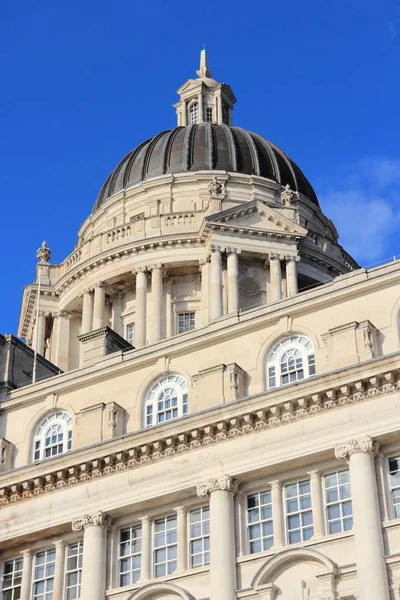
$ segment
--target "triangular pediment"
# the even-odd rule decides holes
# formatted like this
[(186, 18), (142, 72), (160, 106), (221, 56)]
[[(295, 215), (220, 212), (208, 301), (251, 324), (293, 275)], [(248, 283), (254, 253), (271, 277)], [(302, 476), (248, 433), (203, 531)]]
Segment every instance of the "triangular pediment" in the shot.
[(290, 237), (305, 237), (307, 234), (307, 230), (294, 221), (290, 219), (280, 211), (263, 202), (257, 200), (253, 200), (244, 204), (207, 216), (206, 221), (210, 229), (234, 229), (251, 235), (263, 233), (265, 234)]

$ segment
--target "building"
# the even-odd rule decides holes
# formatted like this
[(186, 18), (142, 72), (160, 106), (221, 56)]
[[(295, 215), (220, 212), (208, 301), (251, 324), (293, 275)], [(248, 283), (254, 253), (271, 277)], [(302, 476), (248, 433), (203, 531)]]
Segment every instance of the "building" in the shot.
[(80, 229), (76, 248), (60, 265), (52, 265), (46, 243), (39, 248), (36, 281), (25, 288), (18, 333), (40, 357), (42, 368), (34, 383), (17, 377), (5, 388), (1, 405), (0, 540), (3, 600), (205, 600), (263, 599), (274, 600), (382, 600), (400, 599), (400, 364), (399, 316), (400, 263), (396, 261), (368, 271), (358, 266), (339, 244), (335, 225), (321, 212), (315, 192), (298, 166), (274, 144), (231, 124), (235, 97), (230, 87), (212, 79), (203, 50), (199, 72), (178, 90), (177, 127), (146, 141), (124, 158), (105, 181), (92, 212)]

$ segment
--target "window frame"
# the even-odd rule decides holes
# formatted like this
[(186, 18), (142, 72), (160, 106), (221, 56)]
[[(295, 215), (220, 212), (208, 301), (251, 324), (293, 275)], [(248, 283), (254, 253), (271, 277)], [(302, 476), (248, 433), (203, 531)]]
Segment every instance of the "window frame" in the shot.
[(134, 346), (135, 338), (135, 322), (130, 322), (125, 325), (125, 338), (127, 342), (133, 346)]
[[(4, 599), (5, 593), (11, 591), (11, 598), (8, 600), (20, 600), (22, 587), (22, 583), (23, 565), (24, 559), (21, 555), (20, 557), (16, 557), (5, 560), (2, 565), (2, 577), (1, 596), (2, 600)], [(5, 579), (7, 576), (11, 576), (11, 585), (5, 587)], [(13, 567), (9, 573), (5, 573), (6, 565), (12, 563)], [(16, 564), (20, 563), (20, 568), (16, 568)], [(15, 582), (16, 578), (20, 580), (19, 584)], [(15, 593), (19, 588), (19, 595)]]
[[(246, 525), (246, 539), (247, 553), (250, 555), (259, 554), (257, 553), (267, 552), (273, 547), (274, 543), (273, 511), (272, 502), (272, 492), (271, 488), (246, 493), (246, 499), (245, 497), (246, 505), (245, 509), (246, 513), (245, 519)], [(257, 496), (260, 498), (261, 494), (266, 494), (267, 492), (270, 496), (271, 517), (267, 519), (261, 519), (257, 521), (250, 522), (249, 518), (249, 514), (250, 510), (248, 506), (248, 501), (251, 496)], [(262, 549), (257, 552), (251, 552), (251, 545), (252, 541), (250, 537), (250, 527), (259, 524), (261, 531), (261, 537), (256, 539), (261, 541)], [(263, 524), (268, 522), (272, 524), (272, 543), (270, 547), (264, 549), (264, 539), (271, 537), (262, 535)], [(261, 506), (268, 506), (265, 504), (258, 504), (257, 508), (261, 513)]]
[[(166, 578), (173, 575), (176, 571), (178, 567), (177, 563), (178, 545), (178, 523), (177, 514), (172, 513), (167, 515), (154, 518), (152, 522), (152, 542), (151, 546), (152, 552), (152, 575), (154, 579)], [(162, 532), (157, 532), (156, 529), (157, 522), (163, 521), (166, 525), (169, 520), (175, 520), (175, 527), (168, 529), (165, 527)], [(156, 552), (164, 549), (166, 552), (166, 559), (162, 562), (156, 562)], [(171, 531), (175, 529), (176, 541), (173, 543), (167, 544), (167, 531)], [(165, 541), (164, 545), (156, 546), (155, 542), (157, 533), (164, 533), (164, 537)], [(157, 575), (157, 566), (165, 563), (166, 571), (164, 575)], [(176, 551), (175, 559), (169, 560), (168, 557), (168, 549), (174, 547), (175, 547)], [(175, 562), (175, 567), (173, 571), (169, 573), (168, 570), (168, 564)]]
[[(56, 549), (48, 548), (43, 550), (39, 550), (35, 555), (32, 573), (32, 585), (31, 600), (53, 600), (54, 592), (55, 569), (56, 561)], [(44, 576), (40, 578), (36, 578), (36, 568), (41, 565), (37, 565), (37, 557), (42, 554), (46, 555), (43, 563), (44, 571)], [(45, 591), (40, 594), (35, 594), (35, 584), (42, 582), (46, 583), (44, 589), (46, 590), (48, 589), (47, 582), (52, 581), (52, 585), (50, 591)], [(53, 571), (52, 575), (46, 575), (47, 569), (51, 564), (53, 567)], [(54, 555), (54, 559), (50, 561), (47, 560), (49, 554)]]
[(213, 123), (213, 118), (214, 114), (213, 107), (207, 106), (205, 110), (206, 110), (206, 122), (209, 123)]
[[(347, 533), (351, 533), (354, 527), (353, 505), (352, 504), (351, 488), (350, 473), (349, 469), (337, 469), (328, 471), (322, 475), (323, 483), (323, 492), (324, 510), (326, 534), (329, 535), (335, 535)], [(327, 495), (327, 491), (334, 488), (335, 486), (326, 487), (326, 478), (335, 475), (337, 483), (336, 486), (338, 493), (338, 499), (334, 501), (328, 502)], [(329, 519), (328, 513), (330, 507), (338, 504), (341, 517), (333, 519)], [(350, 489), (350, 498), (340, 498), (340, 488), (346, 485), (348, 485)], [(330, 523), (340, 521), (341, 530), (336, 532), (330, 532)], [(343, 515), (343, 504), (350, 502), (351, 508), (351, 515)], [(339, 482), (339, 473), (348, 473), (348, 481), (344, 483)], [(349, 529), (343, 529), (344, 521), (351, 518), (352, 522), (352, 527)]]
[[(196, 328), (196, 311), (192, 311), (189, 310), (185, 311), (181, 311), (176, 313), (177, 315), (177, 333), (178, 335), (192, 331)], [(187, 317), (185, 316), (189, 316), (189, 328), (180, 330), (180, 317)]]
[[(390, 514), (392, 519), (400, 519), (400, 500), (395, 504), (393, 500), (393, 492), (394, 490), (398, 491), (400, 497), (400, 484), (398, 485), (392, 486), (391, 479), (390, 460), (397, 460), (400, 466), (400, 453), (387, 457), (387, 478), (388, 492), (390, 507)], [(396, 514), (396, 506), (399, 506), (399, 515)], [(400, 467), (398, 472), (400, 473)]]
[[(118, 588), (124, 588), (128, 586), (135, 585), (140, 580), (142, 568), (142, 559), (143, 527), (141, 523), (136, 523), (131, 525), (121, 526), (118, 531), (118, 539), (117, 566)], [(125, 559), (130, 559), (131, 568), (127, 571), (121, 572), (121, 562)], [(130, 553), (125, 555), (121, 555), (121, 544), (129, 542), (130, 549)], [(132, 552), (132, 543), (140, 539), (140, 552)], [(132, 569), (132, 565), (133, 559), (139, 557), (140, 563), (139, 569)], [(122, 532), (128, 530), (129, 530), (129, 540), (121, 541), (121, 536)], [(123, 584), (121, 582), (121, 576), (129, 574), (129, 583)], [(140, 530), (140, 537), (134, 538), (131, 533), (135, 530)], [(139, 578), (134, 581), (134, 575), (138, 571)]]
[[(145, 397), (143, 414), (144, 428), (161, 425), (185, 416), (189, 410), (189, 387), (185, 378), (180, 375), (172, 372), (171, 374), (160, 377), (154, 381), (148, 389)], [(175, 396), (164, 392), (169, 389), (173, 389), (176, 394), (176, 406), (173, 404)], [(168, 412), (176, 413), (176, 416), (168, 417)], [(167, 405), (168, 397), (172, 400), (171, 406)], [(164, 408), (160, 411), (160, 403), (164, 401)], [(165, 413), (165, 418), (159, 420), (159, 416)]]
[[(281, 338), (275, 342), (268, 352), (266, 357), (265, 366), (265, 387), (267, 391), (273, 390), (306, 380), (316, 374), (316, 365), (314, 345), (310, 338), (300, 333), (295, 333), (291, 335)], [(296, 368), (291, 370), (286, 373), (282, 373), (282, 362), (283, 356), (290, 351), (297, 351), (300, 353), (302, 364), (301, 368)], [(291, 377), (292, 373), (296, 373), (296, 378), (283, 384), (282, 377), (287, 376)], [(299, 379), (297, 375), (302, 370), (303, 376)]]
[[(66, 547), (64, 575), (65, 575), (64, 584), (64, 600), (69, 600), (68, 595), (68, 590), (72, 588), (77, 588), (77, 594), (72, 600), (76, 600), (81, 598), (82, 584), (83, 551), (84, 548), (83, 543), (83, 538), (69, 543)], [(77, 573), (77, 583), (73, 585), (68, 585), (68, 576), (74, 574), (72, 573)], [(77, 567), (73, 569), (68, 568), (68, 559), (74, 559), (76, 556), (77, 562)], [(78, 547), (76, 555), (69, 555), (71, 547), (77, 545)]]
[(200, 109), (198, 100), (197, 99), (193, 101), (192, 101), (188, 107), (188, 117), (189, 125), (194, 125), (199, 123)]
[[(311, 540), (315, 533), (314, 526), (314, 514), (311, 483), (311, 478), (299, 478), (299, 479), (285, 483), (283, 487), (283, 504), (285, 523), (285, 535), (286, 545), (291, 546), (304, 543)], [(308, 495), (310, 496), (311, 504), (310, 508), (304, 509), (300, 509), (300, 501), (299, 504), (299, 511), (288, 513), (288, 509), (287, 502), (288, 498), (287, 493), (287, 488), (293, 485), (297, 485), (297, 489), (299, 490), (299, 486), (304, 483), (308, 483), (310, 488)], [(300, 515), (310, 511), (312, 518), (312, 525), (304, 526), (302, 524), (302, 517), (300, 516), (300, 527), (298, 528), (289, 530), (289, 517), (297, 514)], [(301, 536), (300, 541), (295, 542), (291, 542), (289, 537), (290, 531), (295, 531), (299, 529)], [(308, 528), (312, 526), (312, 534), (309, 539), (304, 539), (303, 530)], [(300, 500), (300, 496), (297, 492), (297, 499)]]
[[(190, 507), (187, 514), (187, 529), (188, 533), (187, 538), (187, 549), (189, 568), (190, 570), (210, 566), (210, 506), (208, 504), (195, 507)], [(200, 510), (201, 515), (201, 519), (195, 523), (200, 523), (201, 531), (201, 536), (192, 536), (191, 531), (192, 522), (191, 521), (191, 514)], [(202, 549), (201, 552), (192, 553), (192, 542), (201, 540)], [(192, 565), (192, 560), (194, 555), (201, 555), (202, 560), (201, 564)], [(203, 511), (208, 510), (208, 519), (203, 519)], [(208, 523), (208, 533), (204, 533), (204, 523)], [(205, 542), (208, 538), (208, 550), (205, 546)], [(208, 562), (204, 561), (206, 553), (208, 556)]]
[[(36, 463), (42, 461), (51, 459), (64, 454), (72, 450), (72, 427), (73, 423), (72, 416), (66, 411), (61, 409), (48, 414), (40, 421), (35, 430), (32, 443), (32, 462)], [(55, 426), (59, 426), (62, 431), (62, 440), (57, 440), (46, 446), (46, 441), (49, 437), (49, 430)], [(62, 446), (61, 450), (54, 453), (50, 452), (50, 456), (45, 456), (46, 450), (57, 446)], [(56, 435), (59, 436), (58, 432)]]

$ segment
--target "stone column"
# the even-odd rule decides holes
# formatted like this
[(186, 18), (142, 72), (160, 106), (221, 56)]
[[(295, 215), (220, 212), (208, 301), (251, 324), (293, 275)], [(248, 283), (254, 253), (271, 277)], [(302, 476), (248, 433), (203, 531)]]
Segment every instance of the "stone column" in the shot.
[(210, 600), (236, 600), (236, 565), (235, 542), (234, 511), (233, 497), (238, 490), (238, 482), (228, 475), (209, 479), (207, 483), (197, 486), (198, 497), (210, 496)]
[(354, 525), (354, 539), (356, 554), (359, 600), (368, 600), (375, 598), (381, 600), (389, 600), (388, 579), (386, 564), (384, 558), (384, 550), (375, 471), (374, 458), (379, 452), (379, 443), (373, 440), (370, 436), (357, 440), (350, 440), (346, 443), (335, 446), (335, 454), (337, 459), (347, 459), (349, 463)]
[(285, 537), (284, 516), (283, 509), (282, 486), (281, 482), (278, 479), (270, 482), (271, 489), (272, 511), (274, 548), (282, 548), (285, 544)]
[(121, 336), (125, 335), (124, 334), (122, 326), (122, 321), (121, 317), (122, 309), (122, 294), (120, 293), (112, 298), (112, 307), (111, 324), (111, 328), (117, 333)]
[(44, 356), (45, 334), (45, 313), (42, 311), (40, 311), (38, 317), (38, 321), (36, 325), (37, 331), (35, 329), (34, 343), (36, 351), (40, 355)]
[(308, 473), (310, 477), (311, 493), (312, 504), (313, 522), (314, 534), (313, 538), (319, 538), (325, 535), (325, 528), (324, 509), (322, 493), (321, 478), (321, 474), (317, 469)]
[(204, 117), (203, 112), (204, 114), (203, 97), (201, 92), (198, 96), (198, 102), (199, 112), (198, 123), (200, 123), (204, 122)]
[(105, 298), (105, 290), (103, 282), (99, 282), (95, 288), (94, 295), (93, 323), (93, 331), (104, 327)]
[(222, 100), (222, 98), (220, 94), (219, 94), (216, 99), (217, 105), (217, 122), (222, 125), (223, 121)]
[(100, 511), (91, 515), (87, 515), (72, 522), (72, 527), (73, 531), (79, 531), (84, 530), (84, 546), (82, 572), (82, 583), (81, 600), (104, 600), (105, 596), (106, 580), (106, 543), (107, 529), (111, 526), (112, 520), (111, 516), (103, 513)]
[(239, 251), (235, 249), (228, 249), (227, 254), (227, 265), (228, 287), (228, 313), (233, 313), (239, 311), (239, 278), (238, 257)]
[(187, 126), (187, 103), (186, 101), (182, 101), (181, 116), (181, 122), (182, 126)]
[(152, 309), (152, 342), (154, 343), (160, 341), (162, 336), (162, 293), (163, 289), (162, 284), (162, 263), (158, 263), (151, 266), (151, 287)]
[(145, 516), (141, 518), (142, 528), (142, 545), (141, 568), (140, 582), (148, 581), (151, 577), (151, 549), (152, 545), (151, 536), (151, 522), (149, 516)]
[(175, 509), (177, 516), (177, 567), (176, 572), (181, 572), (187, 570), (187, 512), (185, 506), (180, 506)]
[(53, 600), (63, 600), (64, 594), (64, 573), (65, 551), (65, 546), (63, 540), (59, 540), (54, 543), (56, 550), (55, 564), (54, 581), (53, 596)]
[(209, 269), (209, 259), (207, 258), (199, 261), (199, 268), (201, 275), (201, 301), (202, 321), (201, 325), (206, 325), (209, 320)]
[(119, 529), (114, 526), (110, 530), (109, 536), (108, 561), (108, 579), (106, 583), (108, 589), (113, 589), (120, 586), (119, 585), (117, 570), (118, 564), (118, 549), (119, 541), (118, 537), (119, 533)]
[(146, 307), (147, 285), (147, 272), (145, 267), (136, 270), (136, 302), (135, 325), (135, 347), (138, 348), (145, 346), (146, 342), (146, 324), (147, 314)]
[(269, 259), (270, 271), (270, 278), (271, 300), (272, 302), (279, 301), (282, 297), (282, 285), (281, 264), (280, 257), (276, 255), (270, 255)]
[(247, 554), (246, 542), (247, 538), (246, 525), (246, 497), (243, 493), (238, 493), (235, 498), (234, 509), (235, 507), (235, 522), (237, 525), (235, 541), (236, 545), (237, 551), (238, 556), (243, 556)]
[(93, 294), (91, 290), (87, 289), (83, 293), (82, 321), (81, 324), (81, 332), (82, 334), (91, 332), (93, 328)]
[(58, 315), (57, 322), (58, 329), (57, 336), (56, 356), (55, 363), (62, 371), (67, 371), (69, 364), (69, 352), (70, 330), (70, 322), (73, 316), (69, 312), (61, 310)]
[(377, 477), (378, 491), (378, 495), (381, 501), (381, 517), (384, 522), (390, 521), (391, 510), (390, 497), (390, 492), (388, 489), (387, 480), (385, 475), (386, 457), (380, 452), (376, 459)]
[(297, 270), (296, 263), (297, 257), (287, 257), (286, 260), (286, 272), (287, 292), (287, 296), (293, 296), (298, 293)]
[(31, 596), (32, 574), (32, 566), (33, 558), (31, 550), (27, 549), (22, 552), (21, 553), (23, 557), (23, 567), (21, 585), (21, 591), (20, 600), (30, 600)]
[(222, 261), (221, 250), (217, 247), (212, 247), (211, 251), (210, 282), (209, 291), (210, 289), (209, 310), (210, 319), (216, 319), (222, 316), (223, 311), (222, 296)]

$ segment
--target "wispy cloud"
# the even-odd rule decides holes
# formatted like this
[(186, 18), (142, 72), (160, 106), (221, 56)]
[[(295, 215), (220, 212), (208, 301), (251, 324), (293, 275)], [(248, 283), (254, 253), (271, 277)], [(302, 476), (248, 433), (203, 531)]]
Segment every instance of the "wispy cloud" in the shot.
[(323, 209), (336, 225), (340, 237), (339, 241), (348, 252), (362, 264), (366, 265), (386, 259), (395, 254), (400, 254), (400, 237), (398, 233), (400, 226), (400, 159), (392, 159), (381, 157), (362, 159), (356, 165), (342, 167), (340, 181), (337, 185), (329, 186), (321, 185), (320, 201)]

